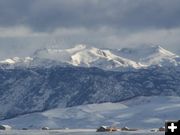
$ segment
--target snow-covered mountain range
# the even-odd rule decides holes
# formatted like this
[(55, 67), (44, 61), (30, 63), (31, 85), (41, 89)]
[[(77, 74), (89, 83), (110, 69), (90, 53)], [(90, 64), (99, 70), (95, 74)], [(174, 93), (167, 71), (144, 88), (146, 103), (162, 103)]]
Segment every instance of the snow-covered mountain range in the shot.
[(45, 48), (37, 50), (32, 56), (23, 58), (16, 57), (7, 59), (2, 61), (0, 61), (1, 67), (11, 68), (18, 67), (48, 67), (60, 65), (62, 66), (66, 66), (91, 67), (95, 67), (106, 70), (119, 70), (128, 68), (134, 68), (138, 69), (140, 68), (144, 68), (156, 65), (161, 66), (170, 66), (174, 65), (175, 66), (179, 65), (180, 61), (180, 57), (175, 54), (166, 50), (159, 46), (142, 46), (135, 48), (112, 49), (100, 49), (93, 47), (89, 47), (85, 45), (78, 45), (73, 48), (67, 49), (59, 49)]
[[(72, 107), (81, 105), (111, 102), (115, 103), (133, 99), (137, 97), (169, 96), (178, 97), (180, 96), (180, 59), (177, 55), (166, 50), (159, 46), (155, 46), (132, 48), (114, 49), (116, 50), (108, 49), (100, 49), (83, 45), (79, 45), (69, 49), (48, 49), (46, 48), (37, 50), (31, 57), (21, 58), (16, 57), (7, 59), (0, 62), (0, 120), (10, 119), (11, 118), (26, 114), (38, 112), (43, 112), (48, 110), (57, 108), (61, 111), (65, 111), (67, 107)], [(160, 114), (165, 115), (166, 111)], [(134, 106), (134, 110), (139, 108)], [(159, 100), (155, 100), (158, 104)], [(149, 114), (147, 118), (151, 118)]]

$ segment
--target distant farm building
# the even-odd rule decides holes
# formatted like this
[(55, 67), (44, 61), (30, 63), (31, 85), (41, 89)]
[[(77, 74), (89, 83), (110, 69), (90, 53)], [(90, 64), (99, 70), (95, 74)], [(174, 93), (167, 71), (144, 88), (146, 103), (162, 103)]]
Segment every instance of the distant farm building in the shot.
[(47, 127), (43, 127), (42, 130), (49, 130), (51, 128)]
[(0, 130), (11, 130), (13, 128), (11, 126), (7, 125), (0, 125)]
[(97, 131), (98, 132), (106, 132), (107, 128), (107, 126), (102, 126), (98, 128)]
[(22, 130), (28, 130), (28, 128), (22, 128)]
[(117, 131), (117, 128), (110, 127), (104, 126), (102, 126), (98, 128), (97, 131), (98, 132), (112, 132)]
[(139, 129), (132, 128), (125, 127), (121, 128), (121, 131), (137, 131)]
[(161, 127), (160, 126), (159, 131), (165, 131), (165, 127)]
[(128, 127), (124, 127), (120, 129), (123, 131), (129, 131), (129, 128)]
[(149, 131), (154, 132), (158, 132), (158, 129), (152, 129)]

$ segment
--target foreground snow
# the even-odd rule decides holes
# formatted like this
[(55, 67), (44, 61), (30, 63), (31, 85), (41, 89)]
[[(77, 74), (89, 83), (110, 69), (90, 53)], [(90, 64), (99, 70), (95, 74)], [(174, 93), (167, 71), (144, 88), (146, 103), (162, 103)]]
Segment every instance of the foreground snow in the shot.
[[(94, 131), (84, 130), (65, 130), (67, 131), (63, 130), (46, 131), (36, 130), (29, 130), (25, 131), (21, 130), (13, 130), (11, 131), (0, 131), (0, 135), (105, 135), (105, 134), (107, 135), (112, 134), (112, 133), (105, 132), (101, 133), (98, 133)], [(143, 131), (129, 132), (120, 132), (122, 131), (118, 132), (113, 132), (113, 134), (114, 135), (164, 135), (164, 132), (152, 132), (145, 130), (141, 130)]]
[(164, 125), (165, 120), (175, 120), (180, 118), (180, 97), (139, 97), (131, 100), (125, 101), (118, 103), (106, 103), (98, 104), (84, 105), (75, 107), (67, 108), (62, 108), (64, 109), (59, 108), (40, 113), (34, 113), (21, 116), (11, 119), (0, 122), (2, 124), (6, 124), (10, 125), (14, 128), (19, 128), (17, 129), (26, 128), (33, 128), (38, 129), (42, 127), (47, 126), (51, 128), (96, 128), (102, 125), (107, 125), (120, 127), (125, 126), (136, 128), (145, 129), (158, 128)]

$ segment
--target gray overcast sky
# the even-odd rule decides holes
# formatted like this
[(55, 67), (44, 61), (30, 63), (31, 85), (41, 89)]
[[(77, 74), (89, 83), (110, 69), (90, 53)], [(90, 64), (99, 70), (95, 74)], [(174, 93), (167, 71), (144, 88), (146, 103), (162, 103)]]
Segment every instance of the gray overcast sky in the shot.
[(67, 48), (82, 43), (92, 46), (113, 48), (132, 47), (143, 44), (147, 45), (151, 44), (160, 45), (176, 53), (180, 54), (180, 37), (179, 39), (180, 31), (180, 0), (0, 0), (0, 59), (11, 56), (25, 56), (31, 54), (35, 49), (50, 46), (58, 46), (61, 48)]

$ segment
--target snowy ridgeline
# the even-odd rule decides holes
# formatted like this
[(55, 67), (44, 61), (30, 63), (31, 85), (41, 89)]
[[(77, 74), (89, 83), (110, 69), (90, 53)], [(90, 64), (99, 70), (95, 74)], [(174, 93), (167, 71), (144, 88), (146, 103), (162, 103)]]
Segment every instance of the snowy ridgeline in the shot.
[(145, 68), (156, 65), (161, 66), (175, 66), (180, 65), (180, 60), (179, 56), (167, 50), (166, 50), (159, 46), (142, 46), (135, 48), (110, 49), (101, 49), (93, 47), (89, 47), (85, 45), (78, 45), (73, 48), (68, 49), (50, 48), (45, 48), (35, 51), (33, 55), (29, 57), (21, 58), (18, 57), (10, 58), (0, 61), (0, 68), (29, 67), (27, 68), (36, 67), (51, 67), (57, 65), (65, 66), (70, 65), (68, 66), (89, 67), (95, 67), (106, 70), (114, 70), (119, 71), (129, 69), (134, 69)]
[[(13, 130), (11, 131), (0, 131), (0, 135), (110, 135), (113, 133), (102, 132), (104, 133), (98, 133), (94, 131), (87, 131), (89, 130), (85, 131), (86, 130), (82, 131), (80, 130), (78, 131), (79, 130), (74, 130), (68, 131), (70, 130), (62, 131), (47, 131), (33, 130), (23, 131), (17, 130)], [(145, 131), (128, 132), (114, 132), (113, 135), (164, 135), (164, 132), (155, 132), (157, 133), (147, 131), (143, 130)]]
[(20, 116), (12, 119), (1, 121), (0, 124), (6, 124), (10, 125), (14, 128), (19, 129), (26, 128), (39, 129), (43, 127), (47, 126), (51, 128), (56, 128), (60, 129), (69, 128), (71, 129), (76, 128), (80, 128), (95, 129), (101, 125), (105, 125), (118, 127), (122, 127), (127, 126), (131, 128), (148, 129), (159, 128), (165, 125), (165, 120), (175, 120), (180, 118), (180, 97), (140, 97), (125, 101), (118, 103), (106, 103), (98, 104), (84, 105), (80, 106), (61, 109), (54, 109), (40, 113), (34, 113)]

